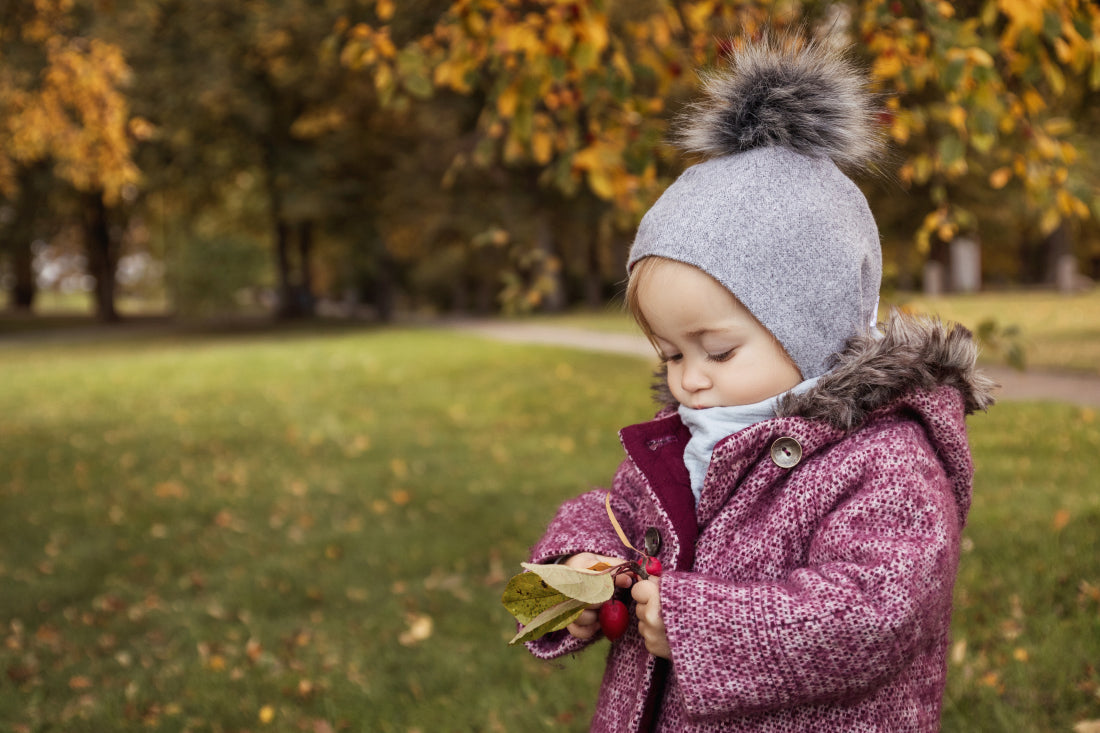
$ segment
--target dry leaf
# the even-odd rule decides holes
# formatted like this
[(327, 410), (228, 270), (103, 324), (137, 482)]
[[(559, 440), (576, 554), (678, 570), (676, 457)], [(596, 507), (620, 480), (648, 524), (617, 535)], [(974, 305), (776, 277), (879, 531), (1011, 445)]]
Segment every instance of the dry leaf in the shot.
[(601, 603), (611, 598), (614, 592), (614, 579), (608, 572), (598, 572), (571, 568), (565, 565), (544, 565), (528, 563), (521, 563), (524, 568), (536, 574), (549, 585), (567, 596), (589, 604)]
[(405, 646), (411, 646), (430, 637), (433, 631), (433, 621), (431, 617), (425, 614), (413, 616), (408, 629), (400, 634), (398, 638), (399, 643)]

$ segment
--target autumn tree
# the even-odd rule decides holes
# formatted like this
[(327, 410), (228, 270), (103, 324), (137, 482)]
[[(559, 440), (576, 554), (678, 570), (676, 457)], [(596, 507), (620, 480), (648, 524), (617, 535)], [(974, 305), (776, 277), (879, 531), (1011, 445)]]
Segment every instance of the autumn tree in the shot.
[(135, 185), (140, 177), (132, 159), (131, 116), (123, 89), (131, 72), (118, 47), (82, 33), (71, 0), (39, 0), (32, 4), (8, 4), (0, 21), (0, 194), (14, 209), (6, 248), (11, 255), (15, 277), (14, 304), (27, 309), (33, 302), (34, 288), (30, 254), (31, 234), (44, 198), (43, 172), (48, 171), (80, 193), (89, 266), (95, 279), (96, 310), (103, 320), (114, 320), (114, 271), (118, 248), (108, 225), (109, 208), (118, 204), (126, 189)]
[[(880, 196), (896, 197), (898, 186), (925, 211), (901, 213), (907, 238), (921, 257), (936, 255), (943, 244), (981, 225), (971, 207), (976, 192), (1000, 193), (1021, 203), (1013, 209), (1045, 236), (1057, 231), (1063, 221), (1086, 217), (1098, 203), (1087, 182), (1088, 163), (1072, 143), (1074, 99), (1100, 87), (1099, 18), (1096, 6), (1074, 0), (992, 0), (970, 3), (887, 0), (846, 3), (715, 0), (623, 2), (611, 0), (461, 0), (453, 2), (429, 39), (419, 41), (415, 51), (428, 50), (435, 88), (469, 96), (479, 103), (473, 142), (455, 157), (455, 170), (497, 169), (535, 184), (523, 187), (542, 199), (546, 221), (561, 222), (567, 212), (595, 212), (588, 230), (609, 219), (626, 232), (680, 167), (664, 146), (670, 119), (698, 89), (697, 71), (720, 62), (730, 38), (760, 31), (814, 33), (852, 46), (884, 96), (883, 123), (896, 144), (894, 160), (884, 162), (885, 179), (899, 182)], [(549, 271), (568, 254), (559, 243), (544, 260)], [(595, 267), (581, 249), (566, 266)], [(353, 55), (372, 45), (350, 37), (345, 48)], [(528, 233), (528, 250), (537, 253), (546, 247)], [(526, 297), (532, 305), (542, 298), (536, 283)], [(385, 70), (375, 75), (388, 83), (394, 76)]]

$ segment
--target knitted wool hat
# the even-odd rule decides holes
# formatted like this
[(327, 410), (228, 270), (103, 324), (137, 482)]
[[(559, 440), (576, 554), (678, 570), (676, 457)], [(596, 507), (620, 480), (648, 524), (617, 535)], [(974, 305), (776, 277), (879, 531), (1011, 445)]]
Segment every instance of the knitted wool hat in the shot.
[(874, 101), (863, 78), (839, 52), (822, 43), (772, 40), (744, 44), (733, 53), (729, 69), (706, 79), (707, 100), (691, 110), (680, 142), (688, 150), (710, 158), (687, 169), (661, 196), (642, 220), (629, 257), (628, 270), (642, 258), (654, 255), (690, 264), (708, 273), (735, 295), (778, 340), (807, 380), (822, 374), (847, 339), (875, 323), (882, 267), (878, 230), (863, 193), (838, 167), (861, 168), (870, 165), (883, 145)]

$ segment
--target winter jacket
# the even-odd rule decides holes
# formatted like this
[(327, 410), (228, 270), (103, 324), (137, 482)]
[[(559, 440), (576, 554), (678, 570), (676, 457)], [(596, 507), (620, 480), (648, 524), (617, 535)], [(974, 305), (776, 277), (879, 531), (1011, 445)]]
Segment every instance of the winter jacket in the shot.
[[(977, 349), (968, 330), (896, 315), (880, 337), (852, 338), (831, 371), (810, 392), (782, 400), (780, 416), (742, 430), (717, 444), (697, 507), (693, 502), (682, 452), (690, 434), (671, 405), (652, 420), (620, 431), (627, 457), (614, 478), (610, 501), (617, 517), (635, 547), (642, 547), (647, 529), (657, 528), (664, 572), (660, 580), (661, 611), (671, 650), (671, 662), (650, 656), (635, 626), (610, 647), (592, 731), (937, 731), (945, 679), (949, 624), (962, 528), (970, 505), (972, 466), (963, 416), (992, 404), (992, 383), (973, 369)], [(533, 562), (547, 562), (583, 551), (628, 557), (607, 518), (602, 489), (564, 503), (532, 553)], [(527, 644), (534, 656), (550, 660), (590, 645), (559, 631)]]

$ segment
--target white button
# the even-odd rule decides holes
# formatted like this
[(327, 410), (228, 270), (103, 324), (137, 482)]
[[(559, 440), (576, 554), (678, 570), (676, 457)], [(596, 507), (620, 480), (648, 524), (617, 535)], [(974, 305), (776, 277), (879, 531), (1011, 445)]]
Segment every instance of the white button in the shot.
[(789, 469), (795, 466), (800, 462), (802, 455), (802, 449), (798, 441), (790, 437), (782, 437), (773, 442), (770, 449), (773, 462), (778, 466), (785, 469)]

